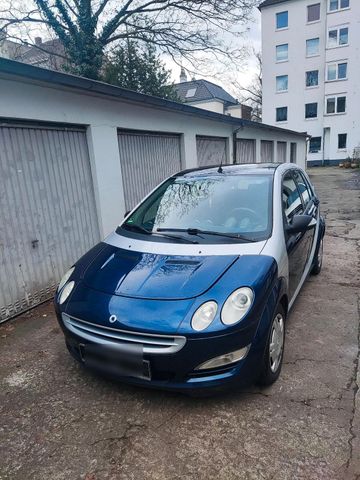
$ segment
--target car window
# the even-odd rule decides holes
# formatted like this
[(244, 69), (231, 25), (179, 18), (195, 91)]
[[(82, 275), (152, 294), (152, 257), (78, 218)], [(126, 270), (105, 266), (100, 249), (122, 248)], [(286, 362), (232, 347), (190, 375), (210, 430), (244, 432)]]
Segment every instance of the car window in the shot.
[(258, 240), (268, 238), (272, 228), (272, 175), (248, 174), (244, 175), (206, 174), (201, 173), (197, 176), (171, 178), (163, 184), (148, 197), (121, 226), (127, 230), (136, 228), (155, 233), (160, 229), (194, 229), (219, 232), (226, 234), (238, 234), (245, 235)]
[(302, 201), (300, 194), (291, 172), (289, 172), (283, 177), (282, 192), (282, 199), (284, 215), (287, 223), (291, 223), (293, 216), (304, 212)]
[(308, 178), (304, 173), (300, 171), (300, 173), (304, 181), (307, 186), (310, 193), (310, 196), (313, 197), (315, 196), (313, 185), (310, 182)]
[(311, 200), (311, 192), (308, 187), (307, 183), (304, 178), (302, 174), (299, 170), (294, 170), (293, 173), (294, 178), (302, 197), (302, 198), (305, 210), (309, 204)]

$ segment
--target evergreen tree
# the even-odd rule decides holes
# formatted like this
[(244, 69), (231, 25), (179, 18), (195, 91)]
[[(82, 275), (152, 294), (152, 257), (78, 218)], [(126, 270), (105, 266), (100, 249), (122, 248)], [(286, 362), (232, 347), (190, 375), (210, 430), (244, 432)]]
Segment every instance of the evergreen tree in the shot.
[(105, 82), (142, 93), (177, 101), (179, 101), (176, 91), (170, 83), (170, 72), (165, 67), (153, 45), (149, 44), (142, 48), (135, 41), (127, 40), (120, 45), (107, 59), (102, 77)]

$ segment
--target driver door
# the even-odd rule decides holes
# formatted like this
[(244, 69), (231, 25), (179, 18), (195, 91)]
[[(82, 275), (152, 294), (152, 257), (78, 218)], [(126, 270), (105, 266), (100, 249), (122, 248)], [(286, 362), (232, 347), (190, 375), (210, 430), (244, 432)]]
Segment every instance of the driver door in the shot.
[(288, 256), (289, 276), (289, 299), (292, 298), (300, 282), (305, 266), (308, 254), (308, 244), (305, 232), (289, 234), (286, 227), (291, 224), (292, 220), (295, 215), (304, 215), (304, 207), (302, 197), (294, 178), (292, 172), (288, 172), (283, 176), (282, 187), (282, 200), (283, 210), (284, 234)]

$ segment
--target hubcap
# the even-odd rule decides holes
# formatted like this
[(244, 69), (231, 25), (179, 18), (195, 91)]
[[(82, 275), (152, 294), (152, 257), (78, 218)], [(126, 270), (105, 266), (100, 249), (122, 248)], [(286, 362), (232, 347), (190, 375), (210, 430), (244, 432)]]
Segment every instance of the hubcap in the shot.
[(274, 374), (278, 370), (281, 360), (283, 351), (284, 341), (284, 320), (282, 314), (278, 313), (273, 320), (270, 339), (269, 357), (271, 370)]

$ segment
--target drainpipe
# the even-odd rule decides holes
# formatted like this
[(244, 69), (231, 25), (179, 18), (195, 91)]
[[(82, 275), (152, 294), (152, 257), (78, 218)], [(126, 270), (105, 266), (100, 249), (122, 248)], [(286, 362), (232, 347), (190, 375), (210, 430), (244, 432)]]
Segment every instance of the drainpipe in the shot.
[(307, 168), (308, 152), (309, 148), (309, 144), (311, 137), (311, 135), (307, 135), (306, 138), (306, 143), (305, 160), (305, 171)]
[(234, 130), (233, 133), (233, 164), (236, 164), (236, 157), (237, 143), (236, 141), (237, 137), (237, 133), (242, 130), (244, 129), (244, 125), (241, 125), (241, 126)]

